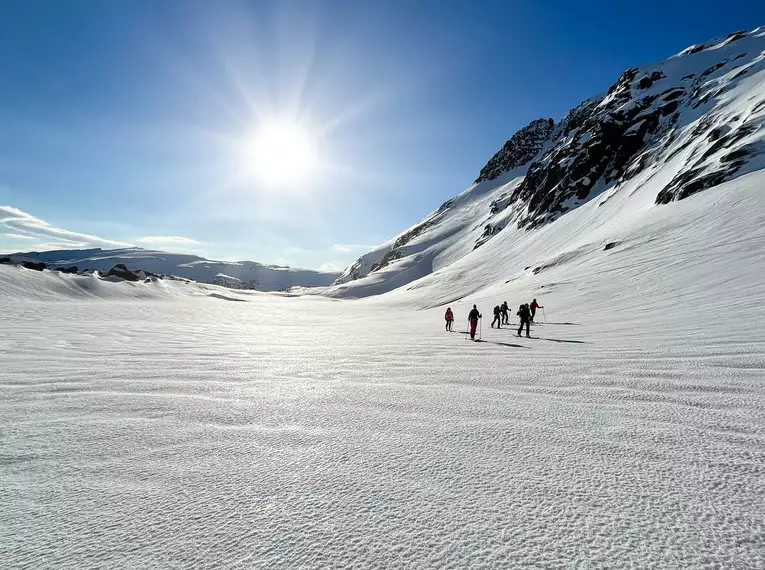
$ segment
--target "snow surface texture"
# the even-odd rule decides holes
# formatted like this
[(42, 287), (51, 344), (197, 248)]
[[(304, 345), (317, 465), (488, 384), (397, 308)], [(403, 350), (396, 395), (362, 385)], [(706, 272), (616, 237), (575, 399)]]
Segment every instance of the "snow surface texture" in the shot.
[[(765, 27), (746, 33), (741, 32), (688, 49), (666, 61), (627, 70), (606, 94), (584, 101), (552, 128), (548, 119), (537, 119), (514, 135), (482, 170), (477, 183), (405, 232), (360, 258), (337, 280), (330, 294), (337, 297), (361, 297), (384, 293), (444, 269), (459, 260), (484, 259), (470, 252), (491, 240), (514, 241), (522, 239), (516, 235), (567, 217), (572, 211), (601, 197), (640, 191), (635, 202), (619, 202), (624, 208), (641, 214), (649, 225), (662, 209), (646, 207), (681, 200), (726, 181), (765, 168)], [(614, 209), (606, 207), (592, 222), (597, 226), (609, 224)], [(514, 259), (504, 253), (497, 259), (504, 263)]]
[(337, 273), (298, 269), (283, 266), (265, 265), (250, 261), (232, 262), (213, 261), (193, 255), (172, 253), (135, 248), (113, 250), (92, 249), (88, 250), (65, 250), (42, 252), (21, 253), (10, 256), (15, 260), (41, 261), (52, 267), (66, 267), (77, 266), (79, 270), (96, 270), (105, 273), (118, 264), (123, 264), (132, 270), (143, 270), (158, 274), (172, 275), (205, 283), (212, 283), (236, 289), (254, 289), (264, 291), (279, 291), (294, 287), (327, 287), (338, 277)]
[[(609, 226), (597, 212), (627, 198), (623, 192), (586, 205), (538, 231), (519, 249), (500, 235), (475, 252), (482, 262), (422, 279), (411, 289), (358, 301), (249, 292), (183, 282), (109, 283), (92, 278), (0, 266), (0, 561), (8, 568), (727, 568), (765, 568), (765, 265), (765, 175), (757, 172), (660, 208), (649, 223), (634, 210), (615, 209)], [(483, 343), (467, 342), (463, 331), (468, 308), (476, 302), (486, 315), (503, 299), (513, 307), (536, 296), (544, 306), (548, 323), (533, 327), (534, 339), (516, 338), (512, 329), (493, 330), (483, 323)], [(516, 271), (511, 263), (492, 263), (504, 250), (508, 260), (523, 253), (536, 271)], [(457, 316), (454, 334), (442, 330), (446, 298)], [(644, 208), (658, 208), (646, 194)]]

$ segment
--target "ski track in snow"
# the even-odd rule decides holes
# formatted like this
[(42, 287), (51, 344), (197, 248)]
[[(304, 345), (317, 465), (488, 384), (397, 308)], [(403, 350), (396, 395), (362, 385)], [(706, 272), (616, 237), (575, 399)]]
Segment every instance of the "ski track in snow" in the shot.
[(684, 323), (671, 325), (680, 312), (659, 308), (614, 313), (562, 314), (546, 303), (550, 322), (534, 328), (535, 339), (518, 339), (511, 329), (491, 330), (485, 318), (482, 344), (465, 341), (463, 322), (469, 302), (456, 303), (455, 333), (443, 332), (442, 310), (412, 311), (397, 305), (253, 295), (240, 304), (203, 296), (161, 300), (104, 300), (4, 303), (0, 332), (0, 505), (0, 560), (9, 568), (710, 568), (765, 568), (765, 340), (759, 320), (740, 314), (724, 334), (713, 334), (714, 314), (706, 319), (690, 310)]

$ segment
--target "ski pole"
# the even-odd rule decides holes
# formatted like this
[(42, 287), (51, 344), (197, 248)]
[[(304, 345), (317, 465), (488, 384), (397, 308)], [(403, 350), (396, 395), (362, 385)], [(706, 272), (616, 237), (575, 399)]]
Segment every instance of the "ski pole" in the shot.
[(479, 317), (479, 340), (483, 339), (482, 338), (482, 317)]
[(544, 307), (542, 307), (544, 322), (546, 322), (546, 315), (544, 309)]
[(468, 338), (470, 325), (470, 321), (469, 317), (467, 323), (468, 321), (467, 329), (465, 332), (465, 340), (469, 339)]

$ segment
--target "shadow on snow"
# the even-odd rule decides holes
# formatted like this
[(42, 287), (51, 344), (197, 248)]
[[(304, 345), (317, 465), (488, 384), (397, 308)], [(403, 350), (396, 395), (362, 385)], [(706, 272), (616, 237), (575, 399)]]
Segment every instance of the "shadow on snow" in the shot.
[[(473, 342), (491, 343), (496, 345), (508, 347), (513, 348), (522, 348), (526, 349), (530, 347), (527, 346), (510, 343), (496, 341), (484, 339), (478, 339)], [(469, 333), (469, 331), (463, 331), (453, 331), (452, 332), (467, 336)]]

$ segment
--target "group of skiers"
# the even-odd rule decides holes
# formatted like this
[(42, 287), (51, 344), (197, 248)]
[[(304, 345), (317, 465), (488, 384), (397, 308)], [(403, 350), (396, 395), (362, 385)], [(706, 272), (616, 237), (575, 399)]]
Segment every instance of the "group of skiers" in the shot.
[[(516, 314), (520, 320), (520, 324), (517, 333), (520, 337), (524, 326), (526, 329), (526, 337), (530, 337), (530, 325), (534, 320), (537, 309), (545, 308), (539, 304), (535, 298), (532, 303), (521, 304)], [(493, 310), (494, 317), (490, 327), (494, 328), (495, 322), (498, 329), (503, 324), (509, 324), (509, 308), (506, 301), (499, 305), (495, 306)], [(474, 340), (478, 326), (479, 320), (483, 317), (474, 304), (468, 316), (470, 338)], [(452, 309), (448, 307), (445, 314), (446, 326), (446, 331), (451, 332), (454, 319), (454, 315)]]

